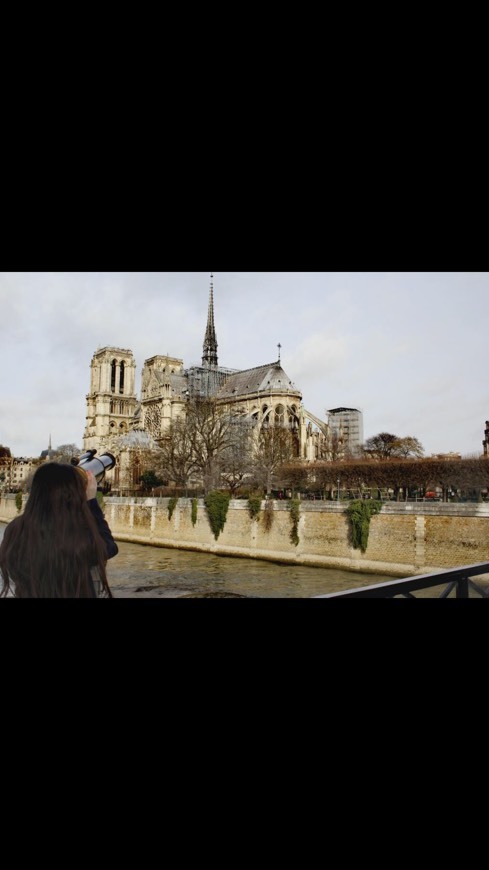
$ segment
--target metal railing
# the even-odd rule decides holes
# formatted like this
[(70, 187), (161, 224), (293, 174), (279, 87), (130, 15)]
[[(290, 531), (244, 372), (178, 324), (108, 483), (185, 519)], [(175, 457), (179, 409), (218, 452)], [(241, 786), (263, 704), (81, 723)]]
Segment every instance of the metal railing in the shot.
[(489, 562), (483, 562), (448, 570), (415, 576), (373, 585), (332, 593), (314, 596), (316, 598), (391, 598), (398, 596), (409, 598), (420, 597), (413, 594), (414, 591), (444, 585), (444, 588), (437, 598), (447, 598), (455, 588), (455, 598), (469, 598), (469, 588), (483, 598), (489, 598), (489, 585), (486, 589), (482, 587), (471, 578), (478, 575), (489, 574)]

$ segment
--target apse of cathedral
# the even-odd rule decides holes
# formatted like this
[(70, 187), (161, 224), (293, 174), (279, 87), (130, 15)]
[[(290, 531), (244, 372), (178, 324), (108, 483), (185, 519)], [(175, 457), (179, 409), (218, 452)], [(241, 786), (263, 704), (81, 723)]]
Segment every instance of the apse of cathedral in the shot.
[(279, 343), (277, 360), (243, 371), (220, 366), (218, 362), (218, 346), (214, 321), (214, 288), (211, 274), (207, 321), (204, 337), (201, 365), (185, 369), (183, 359), (167, 355), (156, 355), (145, 360), (142, 372), (140, 400), (135, 393), (135, 376), (136, 364), (131, 350), (108, 346), (94, 352), (91, 364), (90, 392), (87, 396), (87, 411), (83, 445), (85, 450), (95, 448), (100, 454), (105, 449), (117, 454), (120, 448), (127, 448), (140, 432), (157, 444), (172, 422), (185, 413), (185, 406), (190, 398), (213, 398), (219, 405), (258, 427), (276, 425), (288, 427), (294, 433), (298, 459), (308, 460), (338, 458), (338, 446), (342, 442), (336, 429), (335, 438), (327, 423), (304, 409), (301, 393), (281, 365)]

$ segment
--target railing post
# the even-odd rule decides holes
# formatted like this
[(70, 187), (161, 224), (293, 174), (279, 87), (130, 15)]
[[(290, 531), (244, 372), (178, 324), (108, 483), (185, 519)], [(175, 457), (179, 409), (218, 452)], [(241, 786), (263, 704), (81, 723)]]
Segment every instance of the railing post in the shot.
[(467, 575), (462, 577), (457, 580), (456, 598), (469, 598), (469, 584)]

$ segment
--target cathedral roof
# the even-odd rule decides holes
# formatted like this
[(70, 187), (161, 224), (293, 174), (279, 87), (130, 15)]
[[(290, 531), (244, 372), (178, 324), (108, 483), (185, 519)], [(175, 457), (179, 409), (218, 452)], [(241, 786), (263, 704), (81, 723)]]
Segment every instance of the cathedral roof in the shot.
[(169, 383), (172, 388), (172, 392), (176, 394), (182, 394), (187, 387), (187, 379), (185, 375), (177, 373), (170, 374), (153, 368), (152, 372), (152, 376), (159, 384), (164, 385)]
[(292, 382), (278, 361), (246, 370), (239, 371), (229, 376), (224, 384), (217, 393), (217, 398), (221, 399), (228, 398), (236, 398), (255, 393), (259, 391), (266, 393), (291, 392), (301, 396), (300, 392)]

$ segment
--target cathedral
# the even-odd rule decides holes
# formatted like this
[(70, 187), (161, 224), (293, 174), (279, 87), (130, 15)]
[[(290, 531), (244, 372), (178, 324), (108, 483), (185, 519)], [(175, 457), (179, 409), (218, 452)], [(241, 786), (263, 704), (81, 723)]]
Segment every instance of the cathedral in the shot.
[[(90, 392), (87, 396), (86, 424), (83, 441), (84, 450), (96, 449), (99, 454), (107, 450), (114, 454), (122, 465), (122, 455), (137, 439), (136, 433), (143, 433), (156, 444), (164, 435), (170, 424), (185, 412), (186, 401), (194, 397), (212, 397), (225, 409), (239, 414), (256, 426), (280, 425), (290, 428), (294, 432), (298, 459), (307, 460), (338, 458), (331, 453), (333, 439), (337, 448), (341, 441), (341, 431), (333, 433), (326, 422), (319, 419), (304, 408), (301, 394), (282, 367), (279, 346), (278, 360), (245, 370), (230, 369), (219, 365), (214, 317), (214, 288), (211, 274), (207, 319), (201, 365), (185, 369), (183, 360), (169, 355), (157, 355), (145, 360), (142, 372), (140, 400), (136, 395), (135, 386), (136, 364), (131, 350), (109, 346), (95, 351), (91, 364)], [(118, 483), (117, 469), (113, 481)]]

